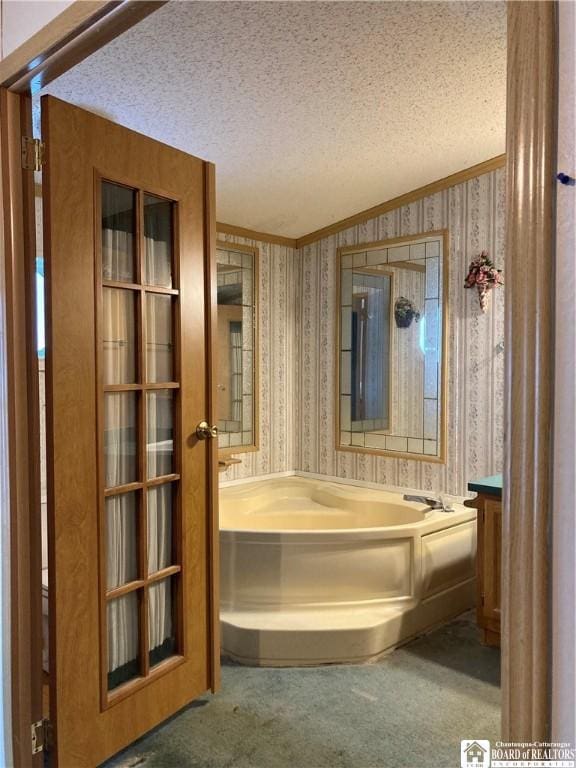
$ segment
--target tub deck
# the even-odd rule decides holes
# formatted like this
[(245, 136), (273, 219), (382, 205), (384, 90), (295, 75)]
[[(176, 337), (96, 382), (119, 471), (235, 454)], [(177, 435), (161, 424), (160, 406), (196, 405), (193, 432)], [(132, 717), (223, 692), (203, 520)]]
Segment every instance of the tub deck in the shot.
[(221, 615), (223, 652), (241, 663), (280, 666), (366, 662), (473, 606), (475, 594), (476, 512), (457, 504), (454, 513), (431, 512), (423, 505), (405, 502), (399, 494), (305, 478), (296, 477), (263, 481), (224, 488), (221, 492)]

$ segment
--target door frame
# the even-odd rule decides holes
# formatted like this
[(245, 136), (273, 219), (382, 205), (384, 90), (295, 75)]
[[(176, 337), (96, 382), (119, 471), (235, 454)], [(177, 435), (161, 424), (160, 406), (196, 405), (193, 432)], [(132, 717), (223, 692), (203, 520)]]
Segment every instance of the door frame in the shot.
[[(503, 739), (546, 739), (550, 726), (550, 547), (553, 390), (550, 375), (554, 337), (553, 296), (556, 136), (557, 3), (540, 0), (530, 3), (514, 0), (508, 3), (507, 173), (507, 246), (505, 383), (506, 399), (506, 464), (504, 473), (503, 620)], [(30, 361), (36, 354), (32, 333), (27, 333), (25, 345), (16, 329), (31, 321), (29, 286), (33, 261), (27, 257), (20, 280), (14, 283), (11, 269), (24, 248), (34, 251), (29, 202), (15, 161), (16, 107), (7, 112), (5, 103), (21, 95), (20, 109), (26, 113), (26, 98), (162, 6), (166, 1), (76, 2), (0, 63), (0, 85), (4, 88), (0, 134), (2, 177), (0, 223), (4, 237), (0, 268), (9, 280), (0, 281), (6, 303), (7, 350), (0, 348), (9, 383), (7, 397), (10, 508), (1, 524), (10, 532), (11, 550), (12, 736), (14, 765), (31, 765), (27, 739), (35, 711), (32, 703), (42, 686), (25, 661), (30, 655), (30, 596), (40, 530), (40, 510), (37, 471), (30, 457), (40, 436), (37, 423), (22, 431), (23, 407), (15, 393), (34, 393), (34, 373)], [(206, 277), (211, 298), (211, 322), (216, 329), (216, 298), (214, 169), (205, 180), (210, 189), (208, 249), (211, 253), (211, 271)], [(213, 355), (207, 378), (212, 409), (215, 403), (215, 360)], [(217, 446), (213, 444), (211, 482), (217, 497), (218, 469)], [(214, 514), (210, 550), (217, 566), (218, 519)], [(213, 622), (212, 642), (214, 653), (219, 648), (217, 618)], [(212, 579), (212, 605), (217, 605), (217, 583)], [(536, 446), (531, 454), (513, 448), (524, 445)], [(11, 136), (12, 163), (6, 149)], [(28, 486), (34, 490), (29, 499), (23, 490)], [(528, 189), (537, 189), (539, 194), (528, 197)], [(529, 272), (538, 277), (526, 281)], [(206, 339), (210, 349), (212, 330)]]
[(554, 400), (553, 382), (555, 330), (554, 295), (556, 208), (558, 38), (557, 2), (508, 2), (508, 38), (506, 228), (507, 265), (505, 315), (505, 452), (502, 543), (503, 588), (502, 593), (503, 644), (502, 649), (502, 715), (503, 737), (509, 741), (549, 741), (551, 726), (552, 493)]
[(34, 35), (0, 61), (0, 85), (16, 93), (36, 92), (96, 51), (164, 5), (169, 0), (76, 0), (72, 4)]
[(7, 404), (9, 506), (2, 505), (2, 531), (9, 532), (10, 540), (2, 553), (4, 561), (8, 551), (10, 591), (9, 619), (10, 640), (11, 720), (12, 724), (11, 745), (14, 762), (23, 766), (30, 763), (31, 745), (31, 724), (42, 720), (42, 635), (32, 630), (41, 618), (41, 595), (35, 587), (41, 577), (40, 426), (39, 422), (37, 345), (36, 341), (34, 191), (32, 175), (21, 169), (21, 134), (31, 128), (31, 99), (0, 88), (0, 153), (2, 172), (0, 223), (2, 234), (0, 264), (3, 274), (0, 283), (6, 292), (2, 298), (5, 308), (5, 345), (0, 367), (6, 370), (6, 381), (2, 377), (0, 387), (7, 383), (1, 399)]

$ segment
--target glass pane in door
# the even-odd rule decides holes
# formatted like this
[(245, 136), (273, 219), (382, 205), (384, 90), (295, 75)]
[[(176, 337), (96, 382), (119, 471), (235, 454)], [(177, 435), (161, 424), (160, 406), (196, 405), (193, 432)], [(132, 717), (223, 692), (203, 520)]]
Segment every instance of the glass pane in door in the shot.
[(111, 488), (137, 481), (137, 396), (135, 392), (107, 392), (104, 396), (104, 448), (105, 470), (105, 488)]
[(172, 390), (147, 391), (147, 479), (149, 479), (174, 473), (173, 454), (173, 425), (174, 421), (173, 394)]
[(129, 582), (136, 580), (138, 575), (137, 508), (138, 497), (136, 492), (132, 492), (106, 498), (105, 502), (106, 512), (106, 551), (107, 573), (107, 589), (113, 589)]
[(140, 675), (139, 650), (139, 625), (138, 621), (139, 605), (138, 592), (134, 591), (115, 599), (109, 601), (107, 605), (108, 649), (108, 690), (112, 690), (122, 684)]
[(145, 284), (171, 288), (173, 283), (172, 270), (172, 251), (173, 245), (172, 224), (172, 214), (173, 206), (172, 202), (147, 194), (144, 197), (145, 268)]
[(103, 292), (103, 361), (104, 385), (135, 383), (137, 368), (136, 364), (135, 313), (135, 296), (134, 291), (104, 287)]
[(160, 581), (152, 583), (149, 588), (149, 658), (151, 667), (172, 655), (176, 652), (176, 647), (174, 613), (174, 595), (175, 591), (173, 581), (175, 577), (169, 577)]
[(173, 564), (172, 526), (173, 506), (173, 487), (171, 482), (163, 485), (149, 488), (147, 492), (148, 538), (148, 573), (152, 574)]
[[(106, 610), (106, 643), (102, 649), (102, 658), (108, 674), (106, 694), (132, 680), (137, 687), (145, 683), (149, 668), (176, 653), (176, 604), (180, 575), (160, 573), (167, 568), (179, 565), (176, 532), (179, 499), (178, 486), (174, 479), (158, 482), (158, 478), (173, 475), (179, 463), (174, 454), (174, 433), (178, 394), (176, 355), (179, 325), (175, 322), (178, 291), (174, 289), (173, 250), (173, 223), (175, 203), (139, 190), (102, 182), (102, 278), (100, 374), (103, 387), (100, 403), (103, 413), (103, 503), (104, 557), (101, 566)], [(140, 443), (146, 441), (144, 453)]]
[(146, 297), (147, 335), (146, 339), (147, 353), (147, 380), (152, 383), (163, 382), (171, 382), (173, 378), (172, 308), (172, 297), (166, 295), (147, 293)]
[(104, 280), (128, 282), (134, 282), (134, 244), (136, 197), (134, 190), (118, 185), (103, 181), (102, 186), (102, 275)]

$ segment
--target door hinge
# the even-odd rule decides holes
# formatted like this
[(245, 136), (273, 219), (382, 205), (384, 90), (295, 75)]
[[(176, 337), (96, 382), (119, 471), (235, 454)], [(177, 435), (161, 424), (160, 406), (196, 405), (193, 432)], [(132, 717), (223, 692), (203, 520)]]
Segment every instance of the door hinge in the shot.
[(48, 719), (44, 719), (36, 722), (31, 725), (31, 747), (33, 755), (43, 752), (49, 752), (52, 741), (52, 725)]
[(41, 171), (44, 161), (44, 156), (45, 144), (38, 139), (23, 136), (22, 139), (22, 168), (26, 170), (37, 171)]

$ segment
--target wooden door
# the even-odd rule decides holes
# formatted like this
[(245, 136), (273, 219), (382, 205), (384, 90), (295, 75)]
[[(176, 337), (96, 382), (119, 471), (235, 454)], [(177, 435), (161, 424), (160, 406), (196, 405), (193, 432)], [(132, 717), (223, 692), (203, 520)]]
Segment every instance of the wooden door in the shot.
[(96, 766), (208, 689), (217, 687), (216, 523), (214, 479), (217, 474), (217, 441), (196, 438), (196, 424), (212, 418), (210, 339), (215, 294), (210, 276), (214, 271), (213, 169), (209, 164), (52, 97), (42, 98), (42, 130), (46, 153), (43, 183), (47, 303), (47, 438), (49, 505), (50, 631), (50, 703), (57, 766)]

